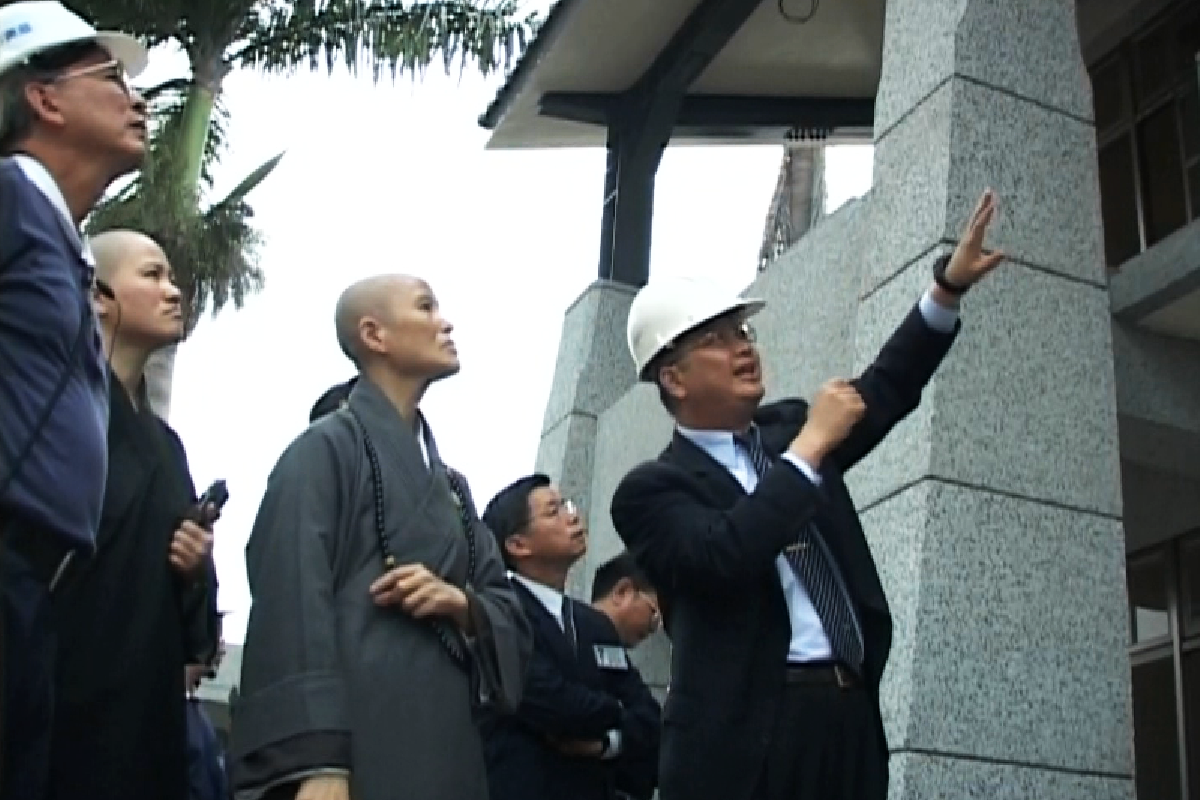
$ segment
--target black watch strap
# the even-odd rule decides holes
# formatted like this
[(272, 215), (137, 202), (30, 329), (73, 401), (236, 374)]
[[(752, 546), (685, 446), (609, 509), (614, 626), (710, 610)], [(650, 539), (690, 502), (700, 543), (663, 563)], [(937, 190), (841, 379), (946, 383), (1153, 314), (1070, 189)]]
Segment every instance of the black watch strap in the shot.
[(963, 296), (968, 290), (970, 286), (960, 286), (953, 283), (946, 278), (946, 272), (951, 258), (948, 254), (936, 260), (933, 267), (933, 275), (935, 283), (946, 292), (955, 296)]

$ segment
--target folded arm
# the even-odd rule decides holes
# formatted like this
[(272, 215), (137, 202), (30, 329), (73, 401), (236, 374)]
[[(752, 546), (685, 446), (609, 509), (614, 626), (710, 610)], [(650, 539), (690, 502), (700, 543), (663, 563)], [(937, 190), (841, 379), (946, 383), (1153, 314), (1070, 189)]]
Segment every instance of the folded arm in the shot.
[(567, 679), (551, 658), (535, 649), (529, 665), (523, 699), (516, 713), (517, 718), (530, 727), (548, 736), (566, 739), (604, 741), (610, 730), (618, 729), (622, 720), (622, 707), (617, 698), (603, 691), (597, 690)]

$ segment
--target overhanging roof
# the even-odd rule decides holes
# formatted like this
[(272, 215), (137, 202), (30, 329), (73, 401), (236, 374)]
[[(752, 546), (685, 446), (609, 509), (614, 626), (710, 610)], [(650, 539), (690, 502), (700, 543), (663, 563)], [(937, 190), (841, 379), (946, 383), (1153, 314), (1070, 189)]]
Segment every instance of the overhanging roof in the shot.
[[(799, 24), (787, 21), (780, 7), (790, 15), (805, 15), (815, 0), (763, 0), (692, 83), (680, 109), (672, 143), (720, 143), (781, 142), (789, 128), (831, 128), (835, 139), (869, 140), (873, 121), (873, 104), (880, 77), (885, 6), (881, 0), (822, 0), (809, 21)], [(488, 148), (604, 147), (608, 135), (603, 111), (622, 93), (635, 86), (702, 0), (557, 0), (537, 36), (479, 121), (491, 133)]]

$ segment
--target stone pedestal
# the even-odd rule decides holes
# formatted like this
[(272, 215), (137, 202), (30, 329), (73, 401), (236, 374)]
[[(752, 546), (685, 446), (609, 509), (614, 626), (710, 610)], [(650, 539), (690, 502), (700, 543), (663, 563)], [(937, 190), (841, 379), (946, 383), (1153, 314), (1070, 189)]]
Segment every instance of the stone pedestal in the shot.
[(929, 282), (932, 260), (952, 247), (982, 190), (994, 188), (1002, 204), (990, 241), (1012, 260), (964, 301), (962, 335), (917, 412), (849, 477), (896, 617), (895, 644), (882, 692), (883, 713), (893, 754), (891, 798), (1107, 800), (1133, 797), (1128, 637), (1116, 405), (1090, 88), (1080, 56), (1073, 0), (888, 0), (883, 74), (878, 96), (874, 187), (868, 199), (865, 256), (855, 331), (856, 367), (865, 366)]
[[(566, 312), (552, 386), (546, 409), (535, 469), (547, 474), (558, 483), (564, 495), (578, 504), (595, 530), (598, 516), (607, 519), (609, 497), (599, 498), (597, 505), (592, 502), (593, 474), (599, 416), (627, 392), (636, 382), (636, 373), (625, 342), (626, 319), (636, 289), (619, 283), (601, 280), (588, 287)], [(620, 548), (620, 542), (598, 542), (594, 536), (588, 554), (572, 572), (567, 586), (569, 593), (582, 598), (590, 597), (591, 577), (596, 567)]]

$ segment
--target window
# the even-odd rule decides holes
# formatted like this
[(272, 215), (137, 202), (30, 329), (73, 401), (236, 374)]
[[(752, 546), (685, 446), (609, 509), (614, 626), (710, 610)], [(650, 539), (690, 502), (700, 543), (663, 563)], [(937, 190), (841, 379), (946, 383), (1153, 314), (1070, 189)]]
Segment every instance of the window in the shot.
[(1090, 67), (1095, 111), (1106, 260), (1111, 270), (1200, 217), (1200, 61), (1200, 4), (1181, 1)]
[(1179, 800), (1197, 796), (1200, 789), (1200, 530), (1180, 538), (1129, 557), (1127, 567), (1131, 628), (1130, 654), (1133, 703), (1136, 788), (1139, 800)]

